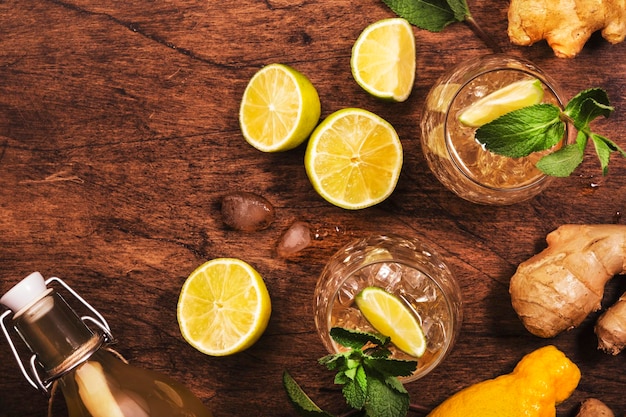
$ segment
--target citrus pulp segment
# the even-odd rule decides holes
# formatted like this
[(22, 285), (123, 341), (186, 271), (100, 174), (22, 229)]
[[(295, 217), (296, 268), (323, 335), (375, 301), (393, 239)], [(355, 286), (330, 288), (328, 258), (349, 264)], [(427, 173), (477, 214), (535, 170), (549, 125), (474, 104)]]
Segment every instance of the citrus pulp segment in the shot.
[(305, 169), (313, 187), (325, 200), (339, 207), (347, 209), (362, 209), (379, 203), (386, 199), (394, 190), (399, 177), (403, 161), (403, 152), (401, 143), (395, 129), (384, 119), (366, 110), (355, 108), (347, 108), (338, 111), (327, 117), (312, 133), (305, 154)]
[(351, 58), (351, 69), (356, 82), (365, 90), (374, 96), (399, 102), (404, 101), (408, 98), (414, 85), (416, 66), (416, 54), (415, 39), (412, 27), (408, 21), (402, 18), (392, 18), (378, 21), (365, 28), (353, 46)]
[(409, 311), (409, 307), (399, 298), (378, 287), (367, 287), (357, 294), (355, 301), (359, 309), (368, 322), (379, 332), (384, 335), (390, 337), (391, 342), (399, 349), (408, 354), (418, 358), (422, 356), (426, 349), (426, 340), (420, 324), (414, 315)]
[(186, 341), (201, 352), (214, 356), (225, 356), (245, 350), (257, 341), (266, 328), (271, 314), (271, 303), (268, 291), (260, 274), (249, 264), (239, 259), (231, 258), (216, 258), (205, 263), (192, 272), (185, 282), (181, 290), (177, 308), (177, 316), (181, 332)]
[(475, 102), (462, 111), (459, 117), (459, 121), (467, 126), (474, 127), (479, 127), (509, 112), (540, 103), (543, 99), (544, 93), (541, 83), (538, 79), (533, 78), (519, 81), (512, 83), (493, 92)]
[(296, 70), (284, 64), (270, 64), (257, 72), (250, 80), (244, 92), (239, 111), (239, 121), (242, 133), (248, 143), (259, 150), (265, 152), (275, 152), (293, 149), (305, 141), (319, 120), (321, 109), (319, 97), (315, 88), (308, 78)]

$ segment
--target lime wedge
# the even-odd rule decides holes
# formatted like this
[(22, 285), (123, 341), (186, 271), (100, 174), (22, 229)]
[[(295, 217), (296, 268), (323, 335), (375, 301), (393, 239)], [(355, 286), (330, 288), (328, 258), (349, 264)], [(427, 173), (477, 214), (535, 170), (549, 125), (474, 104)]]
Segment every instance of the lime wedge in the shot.
[(415, 39), (412, 27), (408, 21), (402, 18), (391, 18), (381, 20), (373, 23), (364, 29), (353, 46), (351, 58), (351, 69), (356, 82), (366, 91), (376, 97), (398, 102), (405, 101), (411, 93), (414, 83), (416, 67), (416, 54)]
[(319, 119), (321, 111), (320, 99), (315, 88), (308, 78), (296, 70), (286, 65), (280, 64), (270, 64), (257, 72), (250, 80), (244, 92), (240, 107), (239, 118), (241, 130), (246, 141), (254, 147), (263, 152), (275, 152), (284, 151), (295, 148), (305, 141), (316, 125)]
[(540, 103), (543, 99), (544, 92), (541, 82), (537, 79), (526, 79), (509, 84), (478, 100), (463, 110), (458, 120), (465, 125), (472, 127), (479, 127), (509, 112)]
[(399, 349), (408, 354), (418, 358), (422, 356), (426, 349), (426, 339), (420, 324), (417, 319), (402, 300), (379, 287), (367, 287), (356, 296), (355, 301), (362, 314), (367, 320), (379, 333), (390, 337), (392, 343)]
[(360, 209), (372, 206), (385, 200), (393, 191), (398, 181), (403, 161), (402, 145), (396, 132), (392, 125), (377, 115), (365, 110), (356, 108), (346, 108), (329, 115), (312, 133), (308, 143), (305, 155), (305, 169), (311, 183), (316, 191), (331, 204), (347, 209)]

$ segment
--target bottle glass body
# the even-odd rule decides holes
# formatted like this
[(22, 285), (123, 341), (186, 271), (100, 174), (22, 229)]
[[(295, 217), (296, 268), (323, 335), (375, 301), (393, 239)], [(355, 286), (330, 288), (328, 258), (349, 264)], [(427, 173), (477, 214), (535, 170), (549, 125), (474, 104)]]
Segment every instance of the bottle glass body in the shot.
[(110, 352), (100, 349), (86, 361), (61, 378), (59, 383), (67, 403), (69, 417), (210, 417), (211, 415), (199, 400), (185, 387), (165, 375), (126, 364)]
[(43, 386), (49, 386), (54, 382), (58, 383), (66, 400), (69, 417), (212, 417), (211, 413), (188, 388), (168, 377), (159, 373), (130, 365), (107, 349), (105, 336), (91, 330), (58, 293), (48, 290), (42, 297), (13, 316), (14, 328), (35, 356), (41, 368)]

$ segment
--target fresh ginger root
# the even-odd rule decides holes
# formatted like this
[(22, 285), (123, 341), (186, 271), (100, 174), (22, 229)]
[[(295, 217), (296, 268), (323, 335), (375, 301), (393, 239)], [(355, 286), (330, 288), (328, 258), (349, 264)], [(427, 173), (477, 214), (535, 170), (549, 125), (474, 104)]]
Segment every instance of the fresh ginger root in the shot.
[(601, 30), (604, 38), (611, 43), (615, 44), (623, 41), (626, 36), (626, 0), (511, 0), (508, 12), (508, 33), (510, 40), (513, 44), (528, 46), (544, 38), (557, 56), (564, 58), (572, 58), (580, 52), (587, 41), (594, 32)]
[(593, 398), (589, 398), (582, 403), (578, 413), (577, 412), (576, 417), (614, 417), (614, 414), (610, 408), (600, 400)]
[(517, 270), (511, 279), (509, 290), (513, 307), (526, 328), (534, 335), (546, 338), (555, 336), (561, 332), (578, 326), (590, 313), (600, 308), (605, 285), (614, 275), (626, 273), (626, 225), (564, 225), (547, 235), (547, 248), (519, 265)]
[(620, 353), (626, 345), (626, 293), (624, 293), (617, 302), (603, 313), (597, 321), (594, 330), (598, 338), (598, 348), (613, 355)]
[(579, 368), (554, 346), (546, 346), (530, 353), (523, 357), (512, 372), (501, 376), (472, 385), (458, 392), (447, 399), (433, 410), (427, 417), (497, 417), (508, 416), (531, 417), (541, 417), (556, 416), (556, 405), (566, 400), (578, 385), (581, 376)]

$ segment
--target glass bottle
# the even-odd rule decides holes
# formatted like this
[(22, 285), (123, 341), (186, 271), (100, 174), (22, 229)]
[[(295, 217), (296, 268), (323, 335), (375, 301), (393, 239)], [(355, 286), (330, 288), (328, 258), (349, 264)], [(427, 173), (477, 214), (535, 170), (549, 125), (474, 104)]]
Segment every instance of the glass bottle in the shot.
[[(212, 417), (211, 412), (186, 387), (159, 373), (131, 366), (106, 347), (113, 341), (107, 322), (101, 315), (60, 279), (55, 277), (45, 280), (40, 273), (34, 272), (15, 285), (0, 300), (0, 304), (9, 309), (0, 316), (2, 329), (23, 374), (31, 385), (49, 396), (51, 385), (56, 382), (61, 389), (66, 400), (69, 417)], [(61, 285), (82, 303), (95, 317), (87, 316), (79, 317), (59, 293), (46, 285), (54, 282)], [(28, 368), (11, 337), (10, 329), (18, 334), (32, 354)], [(86, 323), (94, 325), (98, 330), (94, 332)]]
[[(544, 93), (543, 102), (553, 104), (563, 109), (564, 103), (560, 89), (555, 81), (531, 62), (515, 57), (500, 54), (477, 57), (464, 62), (452, 68), (438, 79), (428, 94), (421, 122), (421, 140), (422, 150), (430, 169), (443, 185), (463, 199), (479, 204), (496, 205), (510, 205), (530, 199), (548, 187), (554, 178), (546, 175), (534, 166), (546, 152), (536, 152), (524, 158), (510, 158), (494, 154), (486, 150), (474, 138), (475, 128), (464, 126), (458, 121), (459, 113), (475, 101), (498, 89), (517, 81), (534, 78), (540, 80)], [(556, 147), (575, 141), (575, 131), (568, 126), (564, 138)]]

